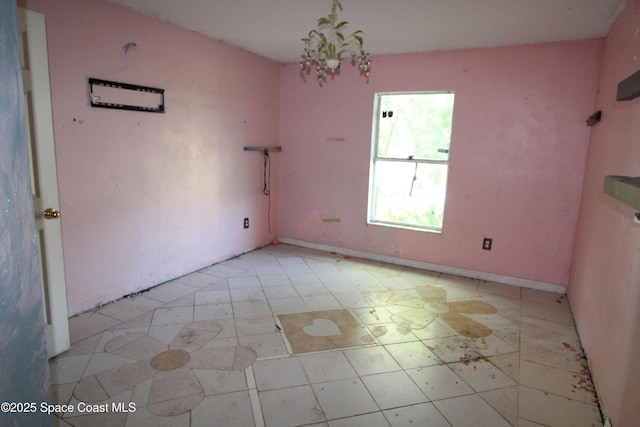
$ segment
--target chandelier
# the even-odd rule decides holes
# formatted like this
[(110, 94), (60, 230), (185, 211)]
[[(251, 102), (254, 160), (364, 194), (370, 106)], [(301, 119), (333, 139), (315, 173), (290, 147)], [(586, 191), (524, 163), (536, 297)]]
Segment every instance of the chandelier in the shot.
[(339, 67), (343, 56), (350, 55), (354, 64), (358, 58), (360, 74), (368, 79), (370, 73), (371, 61), (369, 53), (363, 51), (363, 32), (359, 30), (345, 36), (344, 31), (349, 24), (347, 21), (338, 21), (337, 9), (342, 10), (342, 6), (339, 0), (333, 0), (331, 12), (327, 17), (323, 17), (317, 20), (317, 28), (309, 31), (308, 37), (302, 39), (305, 43), (303, 52), (301, 56), (300, 65), (302, 71), (308, 71), (315, 67), (318, 80), (321, 84), (326, 81), (328, 73), (333, 74)]

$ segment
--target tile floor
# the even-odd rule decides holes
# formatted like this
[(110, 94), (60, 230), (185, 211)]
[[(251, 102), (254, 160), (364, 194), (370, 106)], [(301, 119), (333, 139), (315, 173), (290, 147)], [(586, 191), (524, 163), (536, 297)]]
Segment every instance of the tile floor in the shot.
[[(72, 348), (49, 362), (54, 403), (74, 405), (74, 412), (60, 412), (55, 417), (58, 426), (334, 426), (490, 426), (601, 426), (599, 409), (566, 296), (357, 259), (286, 245), (266, 247), (210, 267), (70, 319)], [(122, 407), (136, 409), (130, 412), (116, 411)]]

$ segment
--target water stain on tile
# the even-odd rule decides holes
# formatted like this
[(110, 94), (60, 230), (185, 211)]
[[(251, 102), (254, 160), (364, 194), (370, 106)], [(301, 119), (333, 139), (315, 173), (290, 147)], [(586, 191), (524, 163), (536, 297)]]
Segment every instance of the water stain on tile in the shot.
[(278, 316), (281, 326), (295, 354), (317, 351), (353, 347), (372, 343), (374, 338), (368, 334), (363, 334), (363, 328), (360, 324), (347, 309), (330, 310), (300, 313), (282, 314)]
[(402, 327), (412, 329), (423, 329), (438, 317), (442, 319), (457, 332), (461, 335), (471, 338), (482, 338), (492, 334), (492, 329), (470, 318), (464, 314), (497, 314), (497, 309), (492, 305), (483, 301), (469, 300), (447, 302), (447, 293), (446, 289), (434, 286), (419, 286), (415, 288), (420, 298), (410, 296), (396, 291), (382, 292), (378, 294), (378, 299), (386, 304), (397, 305), (409, 308), (391, 316), (392, 321)]
[(188, 352), (181, 350), (167, 350), (156, 355), (151, 359), (150, 363), (153, 368), (159, 371), (168, 371), (176, 369), (181, 367), (188, 363), (191, 358)]

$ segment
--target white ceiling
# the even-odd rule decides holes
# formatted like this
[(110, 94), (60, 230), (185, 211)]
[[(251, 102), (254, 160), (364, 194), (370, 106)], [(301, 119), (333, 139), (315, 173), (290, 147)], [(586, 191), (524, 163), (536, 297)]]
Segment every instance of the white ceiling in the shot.
[[(341, 0), (344, 9), (339, 17), (350, 22), (350, 31), (361, 30), (365, 31), (365, 49), (373, 55), (498, 46), (556, 41), (578, 40), (604, 37), (617, 14), (624, 8), (627, 0)], [(329, 14), (332, 0), (109, 0), (112, 2), (206, 35), (280, 62), (298, 61), (303, 45), (302, 39), (315, 25), (317, 19)]]

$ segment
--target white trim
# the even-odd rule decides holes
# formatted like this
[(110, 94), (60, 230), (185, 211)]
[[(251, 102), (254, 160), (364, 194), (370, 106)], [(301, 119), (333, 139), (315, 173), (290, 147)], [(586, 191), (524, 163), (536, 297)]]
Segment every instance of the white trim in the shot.
[(376, 261), (416, 268), (443, 273), (461, 276), (470, 278), (495, 282), (503, 284), (527, 288), (557, 293), (565, 295), (567, 290), (565, 286), (543, 282), (501, 275), (436, 264), (367, 252), (343, 248), (285, 237), (278, 237), (279, 242), (283, 243), (322, 251), (339, 253), (340, 254)]

